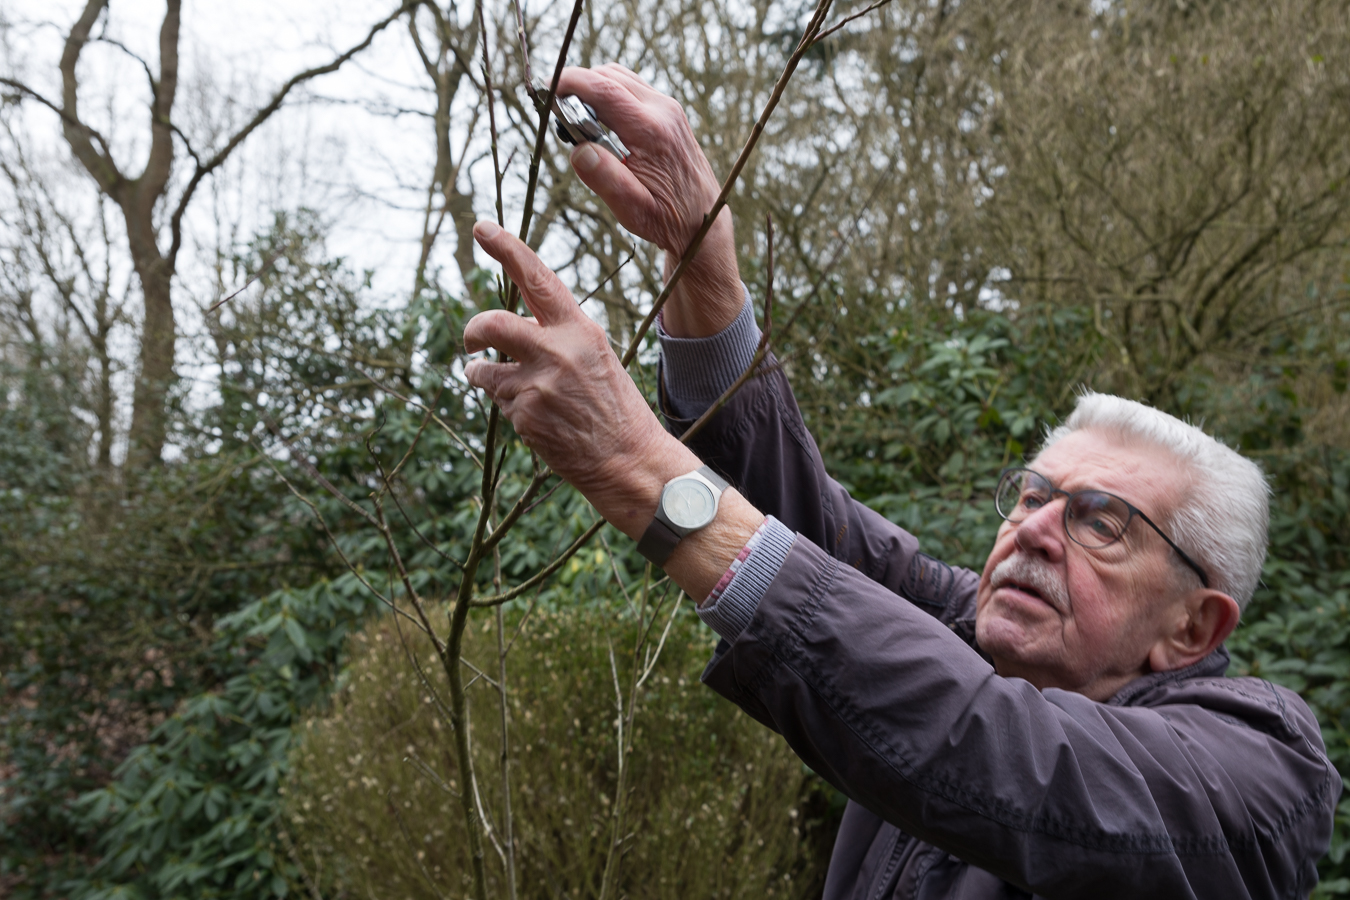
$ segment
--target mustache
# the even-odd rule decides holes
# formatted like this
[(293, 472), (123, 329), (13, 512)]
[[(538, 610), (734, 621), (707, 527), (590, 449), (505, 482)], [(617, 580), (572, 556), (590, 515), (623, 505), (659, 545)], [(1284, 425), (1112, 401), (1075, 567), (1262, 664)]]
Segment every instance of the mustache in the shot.
[(991, 574), (991, 585), (996, 589), (1009, 585), (1024, 589), (1029, 588), (1058, 611), (1066, 614), (1070, 609), (1071, 603), (1067, 586), (1060, 572), (1042, 561), (1019, 552), (1012, 555), (998, 564)]

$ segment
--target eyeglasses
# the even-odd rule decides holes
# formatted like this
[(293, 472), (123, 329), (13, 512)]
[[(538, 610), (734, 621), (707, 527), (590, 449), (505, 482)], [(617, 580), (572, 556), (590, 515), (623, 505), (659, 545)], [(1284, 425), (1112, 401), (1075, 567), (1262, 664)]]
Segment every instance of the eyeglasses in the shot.
[(1004, 519), (1015, 524), (1024, 520), (1032, 513), (1062, 495), (1066, 498), (1063, 514), (1065, 532), (1074, 542), (1087, 548), (1100, 549), (1120, 541), (1133, 518), (1138, 517), (1155, 530), (1178, 555), (1184, 563), (1196, 573), (1205, 587), (1209, 588), (1209, 581), (1203, 569), (1183, 551), (1143, 512), (1118, 496), (1099, 490), (1086, 490), (1070, 492), (1055, 488), (1047, 478), (1028, 468), (1009, 468), (1002, 471), (995, 495), (996, 509)]

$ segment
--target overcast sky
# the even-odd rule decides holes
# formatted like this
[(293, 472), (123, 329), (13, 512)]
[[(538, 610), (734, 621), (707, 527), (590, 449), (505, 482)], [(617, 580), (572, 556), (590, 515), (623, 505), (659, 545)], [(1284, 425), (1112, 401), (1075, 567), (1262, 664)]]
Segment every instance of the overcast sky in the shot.
[[(315, 79), (237, 151), (228, 166), (199, 188), (188, 215), (174, 294), (180, 340), (177, 369), (197, 403), (212, 403), (216, 380), (203, 352), (202, 310), (218, 296), (208, 264), (215, 247), (239, 247), (268, 225), (275, 210), (317, 209), (329, 224), (328, 255), (343, 257), (355, 272), (373, 272), (368, 301), (397, 307), (407, 302), (418, 252), (427, 184), (434, 160), (434, 139), (427, 115), (435, 101), (403, 21), (387, 28), (369, 48), (338, 72)], [(364, 38), (373, 24), (396, 8), (396, 0), (233, 0), (208, 3), (184, 0), (180, 46), (180, 80), (174, 111), (175, 122), (205, 153), (222, 143), (219, 138), (237, 128), (293, 74), (329, 61)], [(115, 0), (104, 36), (126, 47), (92, 43), (81, 56), (81, 117), (109, 139), (123, 174), (139, 174), (148, 148), (148, 84), (137, 55), (158, 74), (158, 31), (166, 8), (162, 0)], [(2, 0), (0, 70), (56, 101), (60, 96), (59, 60), (65, 35), (84, 7), (83, 0)], [(62, 203), (94, 220), (91, 185), (61, 138), (58, 117), (36, 104), (27, 102), (11, 120), (22, 131), (31, 162), (57, 189)], [(447, 228), (435, 256), (454, 286), (459, 271), (452, 261), (455, 234)], [(134, 332), (122, 335), (120, 356), (130, 362), (137, 354)], [(192, 165), (180, 146), (176, 149), (179, 187)], [(121, 377), (122, 419), (129, 415), (129, 369)], [(114, 282), (135, 285), (126, 258)], [(539, 36), (535, 59), (551, 58), (546, 36)], [(491, 184), (490, 162), (471, 174)], [(226, 282), (225, 293), (243, 285)]]
[[(370, 48), (338, 72), (316, 80), (240, 150), (235, 166), (194, 200), (191, 234), (210, 247), (217, 241), (217, 222), (246, 235), (266, 225), (272, 210), (304, 206), (320, 210), (333, 225), (330, 250), (348, 259), (356, 270), (372, 269), (379, 295), (406, 294), (416, 258), (426, 186), (434, 156), (429, 119), (413, 112), (395, 116), (373, 114), (374, 107), (430, 110), (429, 86), (401, 22), (383, 32)], [(175, 117), (190, 134), (204, 134), (204, 126), (231, 113), (237, 121), (262, 103), (293, 73), (325, 62), (362, 39), (373, 23), (395, 6), (354, 0), (237, 0), (209, 3), (186, 0), (183, 10), (180, 75)], [(83, 117), (112, 138), (124, 171), (135, 173), (144, 162), (148, 92), (138, 61), (108, 45), (92, 45), (81, 60)], [(10, 21), (7, 71), (19, 71), (30, 84), (54, 99), (59, 97), (58, 61), (65, 33), (84, 6), (73, 0), (6, 0), (3, 16)], [(113, 4), (106, 35), (157, 67), (157, 37), (165, 6), (158, 0), (119, 0)], [(29, 110), (32, 134), (46, 134), (46, 149), (52, 157), (68, 157), (51, 114)], [(454, 238), (442, 241), (442, 261), (448, 263)], [(194, 281), (186, 258), (181, 280)]]

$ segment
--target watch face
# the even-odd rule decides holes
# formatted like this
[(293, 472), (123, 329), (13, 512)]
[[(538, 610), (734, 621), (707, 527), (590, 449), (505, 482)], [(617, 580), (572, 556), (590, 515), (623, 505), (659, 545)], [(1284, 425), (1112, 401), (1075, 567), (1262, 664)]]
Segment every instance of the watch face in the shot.
[(662, 500), (662, 508), (667, 518), (678, 528), (691, 530), (703, 527), (711, 521), (716, 512), (716, 499), (712, 490), (700, 481), (691, 478), (678, 480), (669, 485)]

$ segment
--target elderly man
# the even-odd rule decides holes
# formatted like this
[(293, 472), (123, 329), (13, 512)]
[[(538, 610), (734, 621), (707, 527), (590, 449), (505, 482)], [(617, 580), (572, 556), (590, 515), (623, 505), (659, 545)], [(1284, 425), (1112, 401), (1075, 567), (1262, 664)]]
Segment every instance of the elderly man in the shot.
[[(703, 679), (784, 738), (804, 760), (850, 798), (828, 873), (826, 898), (1181, 897), (1305, 897), (1317, 880), (1315, 862), (1328, 845), (1340, 779), (1328, 762), (1315, 718), (1296, 694), (1260, 680), (1224, 678), (1227, 638), (1256, 585), (1265, 549), (1268, 489), (1257, 467), (1194, 428), (1138, 403), (1089, 393), (1028, 466), (1004, 473), (994, 501), (1005, 520), (981, 576), (920, 554), (915, 538), (859, 503), (827, 475), (781, 371), (752, 380), (687, 449), (662, 428), (592, 322), (557, 278), (518, 240), (482, 222), (475, 236), (521, 288), (534, 320), (495, 311), (475, 316), (464, 332), (469, 351), (497, 348), (514, 362), (473, 361), (465, 374), (499, 403), (522, 437), (699, 603), (699, 613), (723, 638)], [(584, 144), (572, 154), (574, 168), (631, 231), (666, 250), (668, 272), (714, 201), (719, 187), (678, 106), (623, 68), (567, 69), (559, 89), (589, 102), (632, 151), (626, 162)], [(663, 410), (676, 433), (707, 408), (751, 360), (759, 333), (736, 267), (731, 215), (724, 211), (663, 313)]]

